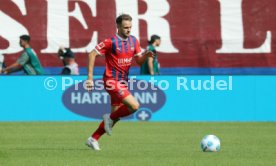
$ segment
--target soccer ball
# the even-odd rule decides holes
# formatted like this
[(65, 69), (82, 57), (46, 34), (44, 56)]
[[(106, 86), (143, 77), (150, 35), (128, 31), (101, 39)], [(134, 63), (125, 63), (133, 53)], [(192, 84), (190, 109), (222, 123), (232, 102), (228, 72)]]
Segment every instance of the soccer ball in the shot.
[(204, 152), (216, 152), (220, 150), (220, 141), (218, 137), (214, 135), (206, 135), (201, 141), (201, 148), (203, 151)]

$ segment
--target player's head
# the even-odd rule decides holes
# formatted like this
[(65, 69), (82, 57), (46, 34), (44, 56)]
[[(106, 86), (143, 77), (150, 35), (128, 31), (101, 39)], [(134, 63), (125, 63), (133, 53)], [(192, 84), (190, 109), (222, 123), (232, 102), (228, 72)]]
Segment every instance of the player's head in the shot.
[(58, 51), (58, 56), (59, 54), (60, 60), (61, 58), (65, 66), (66, 65), (67, 65), (74, 61), (75, 61), (75, 56), (73, 52), (72, 52), (70, 48), (65, 48), (61, 47)]
[(161, 43), (161, 37), (157, 35), (152, 35), (150, 40), (149, 43), (150, 44), (155, 46), (159, 46)]
[(122, 14), (116, 18), (116, 22), (118, 31), (118, 33), (121, 37), (126, 38), (130, 35), (131, 30), (132, 26), (132, 17), (130, 15), (126, 14)]
[(28, 44), (29, 45), (31, 39), (29, 35), (24, 35), (20, 36), (20, 43), (19, 41), (20, 46), (25, 48)]

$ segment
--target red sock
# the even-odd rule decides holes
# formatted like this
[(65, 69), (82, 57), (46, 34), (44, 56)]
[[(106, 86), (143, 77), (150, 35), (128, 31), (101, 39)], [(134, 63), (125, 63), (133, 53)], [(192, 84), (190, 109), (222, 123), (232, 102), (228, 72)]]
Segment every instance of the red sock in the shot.
[[(101, 139), (100, 138), (105, 132), (104, 126), (104, 122), (102, 121), (99, 126), (97, 130), (92, 134), (92, 138), (96, 139), (97, 140)], [(114, 120), (113, 127), (119, 120), (118, 118), (115, 122)]]
[(127, 106), (125, 105), (121, 105), (123, 106), (119, 107), (119, 109), (114, 112), (111, 113), (110, 116), (111, 119), (114, 120), (127, 116), (133, 113), (131, 111), (130, 112)]
[(97, 140), (105, 133), (104, 124), (104, 122), (102, 121), (99, 126), (97, 130), (92, 134), (92, 138), (96, 139)]

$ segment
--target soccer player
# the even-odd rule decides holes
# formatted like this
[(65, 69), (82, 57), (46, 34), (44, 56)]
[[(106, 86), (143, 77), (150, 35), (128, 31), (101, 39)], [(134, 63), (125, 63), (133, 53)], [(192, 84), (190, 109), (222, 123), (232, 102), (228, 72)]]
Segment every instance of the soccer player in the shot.
[(103, 120), (100, 124), (97, 130), (87, 139), (86, 145), (90, 147), (95, 150), (100, 150), (99, 146), (98, 141), (103, 134), (112, 135), (112, 127), (121, 119), (119, 118), (125, 117), (133, 113), (139, 109), (139, 104), (132, 94), (128, 91), (126, 83), (128, 79), (129, 68), (130, 68), (133, 59), (140, 65), (149, 57), (153, 57), (154, 55), (152, 52), (148, 51), (142, 54), (139, 42), (134, 36), (130, 35), (131, 30), (132, 26), (132, 17), (127, 14), (122, 14), (116, 18), (116, 23), (118, 31), (116, 35), (112, 37), (107, 39), (103, 42), (99, 43), (95, 48), (89, 55), (88, 75), (87, 84), (87, 88), (91, 90), (94, 85), (93, 80), (93, 74), (94, 64), (96, 56), (100, 55), (105, 56), (106, 65), (106, 69), (103, 78), (105, 89), (109, 94), (111, 98), (111, 114), (106, 114), (103, 116)]
[(31, 39), (29, 35), (23, 35), (21, 36), (20, 37), (20, 43), (19, 41), (20, 46), (24, 49), (24, 51), (17, 61), (11, 65), (7, 67), (1, 71), (0, 72), (1, 73), (7, 74), (18, 71), (23, 69), (24, 73), (28, 75), (39, 75), (43, 74), (43, 69), (38, 58), (36, 54), (30, 46), (30, 39)]

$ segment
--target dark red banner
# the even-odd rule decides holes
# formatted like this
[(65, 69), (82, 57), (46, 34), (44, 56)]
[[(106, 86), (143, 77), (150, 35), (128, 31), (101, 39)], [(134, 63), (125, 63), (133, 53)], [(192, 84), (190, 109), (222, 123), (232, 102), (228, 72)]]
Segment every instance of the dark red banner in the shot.
[[(0, 0), (0, 53), (5, 55), (8, 64), (16, 60), (20, 54), (21, 49), (18, 43), (20, 35), (25, 33), (30, 34), (32, 47), (33, 47), (45, 67), (59, 66), (63, 65), (58, 58), (56, 53), (60, 45), (69, 46), (73, 49), (76, 55), (76, 59), (80, 66), (86, 66), (88, 52), (92, 50), (95, 45), (106, 38), (110, 37), (116, 33), (115, 18), (121, 13), (128, 13), (132, 15), (133, 19), (133, 25), (132, 34), (138, 37), (141, 43), (142, 48), (146, 48), (148, 40), (152, 34), (157, 34), (161, 36), (162, 42), (158, 50), (159, 60), (162, 67), (276, 67), (276, 46), (275, 42), (276, 38), (275, 34), (276, 28), (276, 1), (270, 0), (191, 0), (91, 0), (87, 1), (83, 0), (22, 0), (20, 1)], [(97, 65), (104, 65), (104, 58), (97, 58)]]

